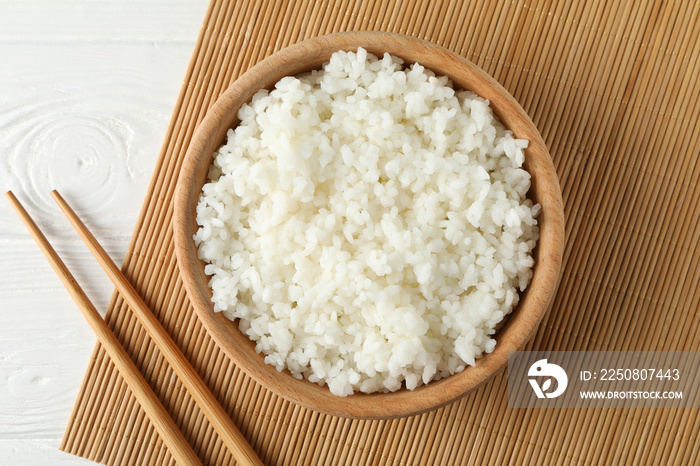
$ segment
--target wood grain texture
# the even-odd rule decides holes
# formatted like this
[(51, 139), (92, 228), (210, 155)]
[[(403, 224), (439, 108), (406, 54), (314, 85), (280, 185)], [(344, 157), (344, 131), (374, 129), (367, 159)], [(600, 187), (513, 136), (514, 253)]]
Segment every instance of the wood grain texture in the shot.
[(11, 191), (7, 191), (7, 197), (11, 204), (66, 289), (73, 299), (107, 353), (118, 369), (120, 375), (124, 380), (155, 428), (166, 444), (170, 453), (177, 462), (181, 464), (201, 465), (200, 460), (180, 431), (126, 351), (122, 346), (60, 257), (22, 205)]
[[(101, 313), (107, 311), (113, 287), (48, 195), (51, 189), (58, 188), (71, 198), (92, 230), (98, 234), (109, 255), (122, 264), (175, 102), (206, 8), (206, 1), (178, 0), (166, 2), (148, 0), (140, 2), (75, 0), (63, 2), (8, 0), (0, 4), (0, 190), (12, 189), (31, 212)], [(4, 198), (0, 203), (0, 316), (0, 465), (88, 464), (86, 460), (62, 452), (58, 449), (95, 342), (92, 332)]]
[[(700, 262), (698, 226), (700, 222), (700, 127), (700, 91), (696, 78), (700, 70), (700, 3), (679, 1), (564, 2), (511, 0), (457, 2), (337, 0), (270, 2), (244, 1), (211, 2), (134, 235), (123, 267), (267, 464), (694, 464), (700, 452), (700, 420), (692, 410), (510, 410), (505, 407), (506, 379), (498, 376), (461, 401), (421, 416), (389, 421), (354, 421), (318, 414), (281, 401), (243, 375), (213, 345), (194, 316), (178, 280), (171, 242), (158, 240), (169, 234), (173, 185), (184, 151), (204, 114), (231, 81), (260, 60), (292, 42), (338, 30), (384, 30), (412, 35), (444, 46), (481, 66), (515, 96), (536, 124), (550, 150), (563, 189), (567, 237), (562, 281), (550, 315), (545, 317), (529, 348), (566, 350), (643, 349), (697, 350), (700, 346)], [(65, 450), (109, 464), (163, 464), (165, 451), (97, 347), (63, 441)], [(167, 401), (211, 464), (232, 464), (200, 414), (129, 315), (121, 300), (112, 300), (108, 319)]]

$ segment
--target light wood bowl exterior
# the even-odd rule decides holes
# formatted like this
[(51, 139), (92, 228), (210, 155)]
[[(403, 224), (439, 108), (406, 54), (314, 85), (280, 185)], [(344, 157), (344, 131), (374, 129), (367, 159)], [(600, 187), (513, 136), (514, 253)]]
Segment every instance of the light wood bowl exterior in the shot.
[[(178, 265), (188, 296), (205, 327), (214, 340), (239, 367), (260, 384), (285, 399), (320, 412), (346, 417), (368, 419), (392, 418), (417, 414), (440, 407), (464, 397), (503, 369), (507, 363), (508, 352), (521, 349), (532, 336), (551, 303), (559, 282), (565, 236), (563, 206), (558, 179), (548, 151), (536, 127), (514, 98), (495, 80), (471, 62), (436, 45), (407, 36), (377, 32), (347, 32), (318, 37), (295, 44), (272, 55), (249, 70), (224, 92), (209, 111), (193, 136), (179, 177), (175, 195), (173, 228)], [(264, 363), (264, 357), (255, 351), (253, 342), (238, 329), (238, 325), (219, 313), (214, 313), (204, 263), (198, 259), (197, 249), (192, 238), (197, 229), (195, 208), (214, 153), (225, 141), (227, 130), (238, 125), (237, 111), (260, 89), (271, 87), (284, 76), (295, 75), (320, 67), (336, 50), (354, 51), (360, 46), (377, 55), (387, 52), (410, 62), (418, 62), (438, 74), (450, 77), (456, 87), (472, 91), (489, 100), (496, 115), (516, 136), (531, 141), (525, 152), (525, 167), (532, 176), (531, 199), (543, 206), (539, 216), (540, 238), (535, 251), (534, 275), (519, 304), (496, 334), (497, 345), (494, 351), (478, 359), (475, 365), (459, 373), (410, 391), (404, 388), (392, 393), (356, 394), (346, 397), (334, 396), (326, 387), (294, 378), (288, 371), (278, 372), (274, 367)]]

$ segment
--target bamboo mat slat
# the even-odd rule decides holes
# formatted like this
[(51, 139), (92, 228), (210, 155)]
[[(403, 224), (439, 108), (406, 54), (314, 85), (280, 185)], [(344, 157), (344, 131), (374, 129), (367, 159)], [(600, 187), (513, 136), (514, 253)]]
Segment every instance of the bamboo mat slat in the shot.
[[(171, 229), (173, 190), (190, 137), (210, 106), (234, 79), (269, 54), (302, 39), (341, 30), (381, 30), (413, 35), (446, 47), (482, 66), (516, 97), (540, 130), (555, 162), (564, 195), (567, 239), (562, 280), (552, 308), (527, 348), (559, 350), (700, 350), (700, 124), (700, 2), (674, 1), (428, 0), (252, 0), (212, 1), (206, 14), (124, 264), (123, 269), (262, 458), (270, 465), (637, 464), (692, 464), (699, 460), (700, 420), (693, 410), (655, 409), (588, 409), (528, 410), (507, 408), (507, 383), (503, 373), (461, 401), (419, 416), (387, 421), (355, 421), (319, 414), (291, 404), (264, 390), (235, 367), (208, 337), (187, 300), (176, 266)], [(102, 348), (95, 347), (60, 449), (107, 465), (150, 465), (175, 464)], [(108, 304), (107, 320), (205, 463), (231, 466), (234, 462), (196, 406), (117, 293)]]

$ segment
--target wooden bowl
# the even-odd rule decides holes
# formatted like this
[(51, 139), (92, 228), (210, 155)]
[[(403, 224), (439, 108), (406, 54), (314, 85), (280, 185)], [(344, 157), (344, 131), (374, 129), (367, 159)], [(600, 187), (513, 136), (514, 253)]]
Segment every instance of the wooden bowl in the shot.
[[(206, 329), (223, 351), (246, 373), (266, 388), (290, 401), (321, 412), (346, 417), (368, 419), (391, 418), (416, 414), (443, 406), (464, 396), (485, 382), (506, 365), (509, 351), (518, 350), (531, 338), (552, 300), (559, 281), (564, 242), (564, 220), (562, 198), (557, 176), (546, 147), (534, 124), (512, 96), (491, 77), (466, 59), (428, 42), (401, 35), (376, 32), (347, 32), (313, 38), (288, 47), (263, 60), (244, 74), (222, 94), (207, 114), (192, 138), (177, 185), (174, 208), (174, 236), (178, 263), (187, 294)], [(192, 238), (196, 231), (195, 208), (214, 153), (224, 143), (227, 130), (238, 125), (237, 113), (240, 106), (249, 101), (260, 88), (271, 88), (284, 76), (295, 75), (320, 67), (336, 50), (354, 51), (360, 46), (377, 56), (387, 52), (410, 63), (417, 62), (439, 74), (449, 76), (456, 87), (472, 91), (489, 100), (496, 115), (516, 136), (530, 141), (524, 165), (531, 175), (532, 185), (529, 196), (543, 207), (539, 216), (540, 238), (535, 251), (534, 276), (519, 304), (495, 335), (497, 343), (495, 350), (477, 360), (476, 365), (459, 373), (411, 390), (404, 388), (392, 393), (356, 394), (345, 397), (334, 396), (326, 387), (295, 378), (287, 371), (279, 372), (272, 366), (264, 363), (264, 356), (256, 352), (252, 341), (221, 313), (214, 313), (204, 263), (198, 259), (197, 249)]]

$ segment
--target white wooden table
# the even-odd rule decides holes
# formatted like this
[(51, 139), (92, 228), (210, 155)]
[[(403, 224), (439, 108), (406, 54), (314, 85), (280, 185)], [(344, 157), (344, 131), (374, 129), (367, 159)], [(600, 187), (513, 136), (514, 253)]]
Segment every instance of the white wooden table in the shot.
[[(0, 0), (0, 189), (13, 191), (37, 222), (100, 311), (106, 309), (113, 287), (51, 199), (49, 191), (58, 188), (118, 264), (123, 260), (208, 3), (208, 0)], [(68, 465), (89, 463), (57, 450), (96, 338), (4, 197), (0, 201), (0, 460), (0, 465)]]

